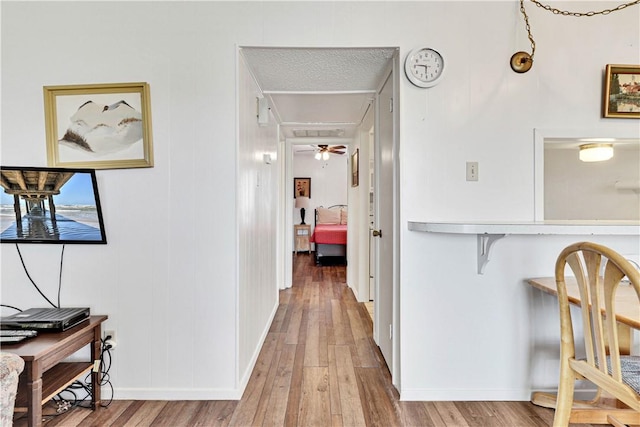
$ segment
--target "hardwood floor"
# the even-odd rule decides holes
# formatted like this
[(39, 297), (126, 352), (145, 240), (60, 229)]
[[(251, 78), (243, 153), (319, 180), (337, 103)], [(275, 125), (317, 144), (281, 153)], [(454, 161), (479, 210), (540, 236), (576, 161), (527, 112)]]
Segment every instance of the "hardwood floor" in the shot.
[[(342, 266), (315, 267), (312, 256), (300, 254), (294, 257), (294, 286), (280, 292), (280, 304), (242, 400), (238, 401), (113, 401), (109, 407), (93, 411), (77, 408), (58, 416), (47, 418), (46, 426), (278, 426), (511, 426), (550, 426), (554, 411), (534, 406), (528, 402), (400, 402), (381, 354), (372, 337), (372, 322), (363, 303), (358, 303), (346, 283), (346, 268)], [(15, 426), (27, 425), (23, 417), (15, 422)]]

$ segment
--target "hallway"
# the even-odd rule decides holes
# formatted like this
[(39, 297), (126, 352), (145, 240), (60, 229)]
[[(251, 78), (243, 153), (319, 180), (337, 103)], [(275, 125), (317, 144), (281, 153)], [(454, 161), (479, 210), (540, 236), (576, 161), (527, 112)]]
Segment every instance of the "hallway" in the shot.
[(390, 384), (390, 377), (383, 359), (372, 339), (372, 322), (363, 304), (359, 304), (345, 282), (346, 268), (342, 266), (316, 267), (310, 255), (297, 255), (294, 260), (293, 287), (280, 292), (280, 305), (246, 391), (231, 420), (231, 425), (243, 426), (254, 425), (344, 426), (373, 425), (387, 426), (398, 425), (397, 394)]

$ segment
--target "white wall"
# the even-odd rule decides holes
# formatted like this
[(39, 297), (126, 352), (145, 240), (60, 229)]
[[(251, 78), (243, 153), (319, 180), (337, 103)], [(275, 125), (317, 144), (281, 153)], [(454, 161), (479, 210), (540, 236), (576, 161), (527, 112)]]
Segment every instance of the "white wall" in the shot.
[[(239, 335), (238, 364), (240, 384), (243, 388), (247, 383), (272, 319), (278, 307), (278, 289), (276, 277), (277, 239), (278, 179), (279, 173), (277, 151), (277, 126), (271, 115), (268, 125), (262, 126), (258, 125), (256, 117), (256, 106), (257, 98), (262, 96), (241, 55), (239, 55), (239, 102), (238, 189), (237, 196), (239, 248), (238, 288), (238, 327)], [(264, 162), (264, 154), (271, 156), (271, 163)]]
[[(566, 18), (526, 5), (537, 44), (534, 69), (523, 75), (514, 74), (507, 64), (513, 52), (529, 48), (517, 2), (389, 2), (127, 2), (24, 2), (2, 2), (2, 164), (44, 165), (46, 161), (42, 92), (43, 85), (143, 81), (151, 84), (155, 165), (152, 169), (99, 171), (98, 175), (109, 241), (106, 246), (68, 248), (65, 257), (63, 304), (89, 304), (95, 313), (109, 313), (108, 328), (118, 330), (119, 342), (114, 357), (113, 379), (117, 398), (234, 398), (242, 394), (242, 367), (250, 360), (233, 349), (249, 350), (266, 315), (262, 312), (241, 346), (239, 296), (253, 285), (238, 273), (242, 260), (252, 259), (239, 243), (250, 227), (245, 216), (250, 198), (237, 192), (246, 171), (237, 169), (249, 155), (241, 150), (265, 149), (259, 144), (238, 145), (236, 48), (240, 45), (295, 46), (399, 46), (403, 58), (411, 48), (427, 44), (441, 51), (447, 62), (447, 77), (437, 86), (426, 90), (413, 87), (401, 75), (400, 90), (401, 317), (401, 397), (433, 399), (528, 399), (531, 387), (554, 385), (556, 326), (539, 319), (552, 318), (554, 307), (546, 305), (522, 282), (525, 277), (551, 274), (554, 257), (565, 244), (590, 236), (510, 236), (497, 242), (484, 275), (475, 274), (475, 236), (434, 235), (406, 230), (407, 220), (533, 220), (533, 129), (589, 128), (638, 130), (636, 120), (600, 119), (602, 73), (606, 63), (640, 64), (640, 9), (636, 6), (604, 17)], [(13, 247), (1, 246), (2, 302), (27, 307), (41, 303), (22, 273)], [(23, 250), (32, 272), (51, 296), (57, 287), (50, 271), (57, 271), (59, 248), (35, 245)], [(638, 237), (594, 239), (628, 253), (638, 252)], [(465, 161), (479, 161), (479, 182), (465, 182)], [(590, 10), (610, 6), (610, 2), (564, 2), (560, 6)], [(273, 229), (256, 229), (253, 238), (268, 247)]]

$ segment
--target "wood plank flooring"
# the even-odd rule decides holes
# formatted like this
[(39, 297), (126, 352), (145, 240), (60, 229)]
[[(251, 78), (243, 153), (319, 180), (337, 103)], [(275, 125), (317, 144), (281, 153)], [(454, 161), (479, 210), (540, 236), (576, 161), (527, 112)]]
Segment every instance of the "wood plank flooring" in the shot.
[[(255, 426), (414, 426), (418, 427), (439, 426), (550, 426), (554, 411), (534, 406), (528, 402), (400, 402), (381, 354), (372, 337), (372, 322), (364, 304), (358, 303), (346, 283), (346, 268), (342, 266), (315, 266), (311, 255), (298, 254), (294, 259), (294, 286), (280, 292), (280, 304), (243, 397), (241, 401), (113, 401), (109, 407), (92, 411), (78, 407), (58, 416), (46, 418), (45, 427), (60, 426), (238, 426), (242, 427)], [(14, 426), (26, 426), (25, 417), (15, 421)], [(52, 411), (46, 407), (44, 413)]]

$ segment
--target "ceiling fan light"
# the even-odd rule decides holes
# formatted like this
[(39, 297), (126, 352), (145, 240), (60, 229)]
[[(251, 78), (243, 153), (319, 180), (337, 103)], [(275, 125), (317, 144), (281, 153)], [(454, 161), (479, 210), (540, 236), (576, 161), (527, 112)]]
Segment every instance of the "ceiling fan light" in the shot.
[(317, 152), (314, 156), (316, 160), (320, 160), (322, 156), (320, 152)]
[(592, 143), (594, 144), (584, 144), (579, 146), (579, 159), (584, 162), (593, 162), (604, 161), (608, 160), (612, 158), (614, 154), (613, 144)]
[(322, 154), (322, 159), (326, 161), (327, 160), (329, 159), (329, 153), (326, 151), (325, 150)]

